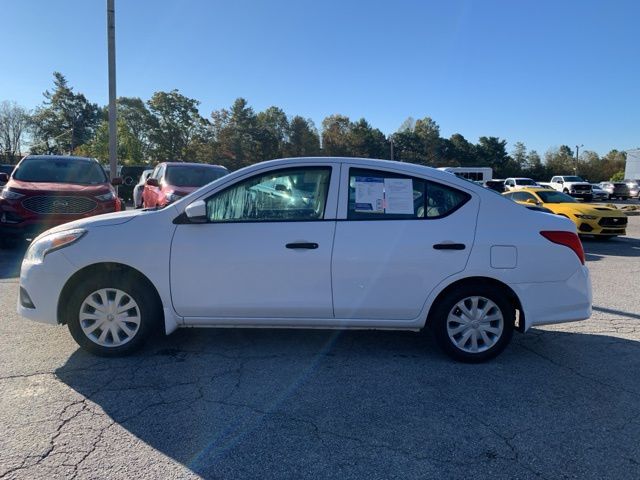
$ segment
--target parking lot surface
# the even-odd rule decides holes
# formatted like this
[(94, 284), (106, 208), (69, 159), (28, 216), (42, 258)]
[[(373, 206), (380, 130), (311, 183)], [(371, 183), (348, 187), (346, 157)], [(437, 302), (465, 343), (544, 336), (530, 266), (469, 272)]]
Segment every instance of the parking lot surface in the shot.
[(0, 251), (0, 478), (50, 479), (55, 478), (381, 478), (521, 478), (640, 479), (640, 314), (638, 286), (640, 275), (640, 217), (630, 217), (628, 236), (608, 241), (583, 241), (594, 287), (594, 312), (589, 321), (533, 329), (525, 335), (516, 334), (511, 346), (495, 360), (478, 366), (455, 363), (441, 353), (428, 335), (394, 332), (351, 332), (271, 330), (180, 330), (169, 337), (152, 340), (139, 354), (121, 359), (98, 359), (78, 349), (65, 327), (46, 326), (20, 319), (15, 312), (19, 266), (24, 250)]

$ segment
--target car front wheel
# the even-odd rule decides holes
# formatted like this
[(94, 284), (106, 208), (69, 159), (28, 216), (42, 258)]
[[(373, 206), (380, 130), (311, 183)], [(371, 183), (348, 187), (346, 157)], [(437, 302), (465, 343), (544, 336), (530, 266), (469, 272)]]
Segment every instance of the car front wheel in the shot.
[(92, 279), (80, 285), (73, 294), (69, 302), (67, 312), (67, 324), (73, 339), (84, 349), (99, 356), (115, 356), (128, 354), (139, 348), (150, 334), (159, 316), (155, 299), (145, 286), (134, 280), (120, 277), (111, 279)]
[(445, 353), (459, 361), (477, 363), (493, 358), (503, 351), (510, 341), (513, 333), (515, 314), (515, 309), (501, 288), (480, 284), (468, 284), (450, 291), (439, 300), (430, 316), (430, 321), (437, 343)]

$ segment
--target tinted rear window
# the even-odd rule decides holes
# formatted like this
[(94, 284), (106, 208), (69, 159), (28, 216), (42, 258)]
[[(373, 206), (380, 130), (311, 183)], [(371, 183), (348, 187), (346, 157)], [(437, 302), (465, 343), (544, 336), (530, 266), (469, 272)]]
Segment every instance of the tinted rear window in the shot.
[(228, 173), (226, 169), (219, 167), (195, 166), (167, 166), (166, 180), (168, 184), (179, 187), (200, 187), (222, 177)]
[(29, 182), (72, 183), (79, 184), (99, 184), (107, 182), (107, 178), (101, 166), (96, 162), (88, 160), (70, 159), (55, 157), (50, 158), (28, 158), (22, 161), (14, 173), (13, 178), (17, 180)]

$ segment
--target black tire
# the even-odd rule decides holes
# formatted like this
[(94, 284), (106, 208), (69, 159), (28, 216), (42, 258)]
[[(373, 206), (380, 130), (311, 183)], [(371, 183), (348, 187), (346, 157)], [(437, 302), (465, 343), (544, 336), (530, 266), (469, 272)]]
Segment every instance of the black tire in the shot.
[[(436, 341), (441, 349), (448, 355), (456, 360), (468, 363), (479, 363), (494, 358), (504, 350), (512, 338), (515, 320), (515, 310), (504, 290), (499, 287), (489, 284), (476, 283), (474, 282), (452, 289), (439, 299), (432, 309), (429, 316), (429, 326), (433, 331)], [(460, 348), (450, 337), (447, 327), (449, 314), (459, 310), (456, 304), (470, 297), (481, 297), (494, 303), (502, 316), (502, 326), (501, 333), (495, 336), (495, 343), (485, 350), (477, 352), (470, 352)], [(494, 327), (494, 321), (490, 325)], [(493, 310), (493, 306), (489, 311)]]
[[(159, 329), (162, 317), (161, 308), (154, 294), (147, 285), (134, 275), (118, 274), (114, 273), (88, 278), (77, 286), (69, 300), (65, 315), (65, 319), (71, 335), (81, 348), (95, 355), (109, 357), (127, 355), (140, 348), (148, 337), (155, 331)], [(115, 346), (104, 346), (89, 338), (82, 328), (80, 317), (83, 304), (90, 295), (104, 289), (120, 290), (137, 304), (137, 311), (132, 309), (139, 317), (139, 328), (125, 343)], [(111, 337), (113, 343), (113, 334), (111, 333), (106, 336)], [(100, 327), (95, 331), (103, 331)]]

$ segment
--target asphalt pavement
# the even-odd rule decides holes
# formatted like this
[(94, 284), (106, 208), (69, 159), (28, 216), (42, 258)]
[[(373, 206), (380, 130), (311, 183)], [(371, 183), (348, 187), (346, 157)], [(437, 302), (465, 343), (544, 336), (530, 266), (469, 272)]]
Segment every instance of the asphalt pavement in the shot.
[(326, 331), (189, 329), (149, 342), (142, 352), (124, 359), (98, 359), (78, 349), (65, 327), (47, 326), (20, 319), (15, 312), (18, 267), (24, 250), (0, 251), (0, 479), (107, 478), (116, 479), (199, 478), (232, 479), (256, 478), (335, 479), (513, 478), (640, 479), (640, 296), (637, 289), (640, 270), (640, 217), (630, 217), (629, 236), (608, 241), (584, 241), (594, 286), (594, 313), (589, 321), (534, 329), (524, 335), (516, 334), (511, 346), (495, 360), (478, 366), (455, 363), (439, 352), (430, 336), (398, 332), (338, 332)]

